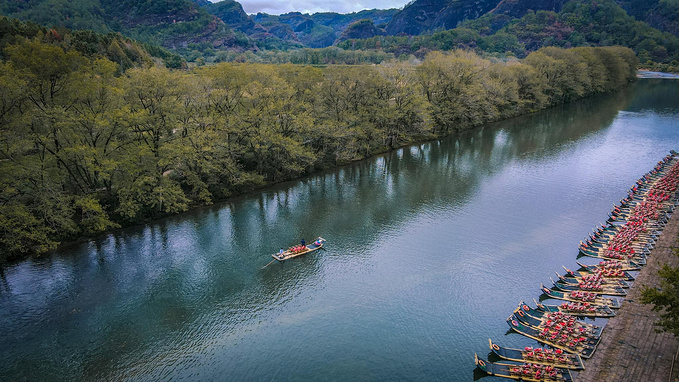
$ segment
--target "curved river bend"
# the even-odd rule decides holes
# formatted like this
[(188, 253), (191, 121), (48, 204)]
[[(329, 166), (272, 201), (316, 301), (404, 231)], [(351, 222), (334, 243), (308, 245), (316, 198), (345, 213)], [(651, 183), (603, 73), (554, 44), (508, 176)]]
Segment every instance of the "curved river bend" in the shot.
[[(520, 301), (539, 297), (539, 286), (563, 266), (575, 267), (578, 242), (598, 223), (604, 221), (613, 204), (670, 149), (679, 149), (679, 81), (641, 80), (624, 91), (488, 126), (458, 136), (406, 148), (323, 174), (276, 186), (260, 193), (72, 246), (46, 258), (23, 261), (0, 271), (0, 380), (60, 380), (379, 381), (469, 381), (475, 379), (473, 353), (488, 354), (488, 337), (507, 347), (534, 343), (508, 331), (505, 320)], [(325, 250), (261, 269), (282, 244), (286, 247), (305, 237), (308, 242), (320, 235), (329, 240)]]

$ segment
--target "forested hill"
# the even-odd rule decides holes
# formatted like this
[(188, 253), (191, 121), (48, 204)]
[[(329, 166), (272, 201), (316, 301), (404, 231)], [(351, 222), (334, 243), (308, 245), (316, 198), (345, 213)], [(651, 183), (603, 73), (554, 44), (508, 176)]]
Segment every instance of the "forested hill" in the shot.
[(31, 22), (22, 22), (18, 20), (0, 16), (0, 60), (8, 55), (4, 49), (11, 46), (26, 45), (32, 41), (38, 45), (46, 55), (35, 55), (36, 65), (45, 65), (55, 58), (50, 56), (46, 52), (67, 52), (80, 54), (89, 58), (104, 57), (117, 65), (116, 72), (121, 73), (130, 68), (137, 67), (147, 67), (160, 63), (167, 67), (176, 68), (186, 67), (186, 63), (180, 56), (160, 47), (149, 45), (145, 45), (116, 33), (101, 34), (88, 30), (78, 30), (72, 31), (65, 28), (47, 28)]
[(119, 32), (134, 39), (171, 48), (178, 48), (193, 44), (207, 43), (214, 48), (235, 49), (249, 48), (251, 44), (247, 40), (239, 39), (229, 26), (193, 1), (187, 0), (24, 0), (3, 0), (0, 4), (0, 14), (25, 21), (30, 21), (49, 27), (63, 27), (74, 30), (88, 29), (100, 33)]
[[(421, 56), (432, 50), (471, 49), (498, 55), (514, 55), (521, 57), (544, 46), (557, 46), (565, 48), (579, 46), (601, 46), (620, 45), (632, 48), (637, 54), (643, 65), (656, 65), (659, 70), (679, 71), (679, 38), (667, 32), (662, 32), (631, 16), (613, 0), (572, 0), (562, 4), (558, 12), (543, 10), (535, 12), (521, 8), (525, 13), (520, 19), (508, 15), (509, 11), (500, 4), (490, 12), (478, 18), (461, 22), (457, 28), (416, 36), (379, 36), (367, 39), (357, 39), (341, 42), (338, 46), (348, 50), (366, 51), (375, 50), (400, 56), (416, 55)], [(518, 6), (519, 0), (513, 5)]]
[[(520, 18), (530, 12), (547, 11), (559, 12), (569, 0), (478, 0), (470, 1), (432, 0), (415, 0), (406, 5), (402, 10), (395, 15), (385, 28), (386, 32), (391, 35), (397, 35), (401, 34), (416, 35), (455, 28), (465, 21), (477, 19), (485, 15), (504, 15), (514, 18)], [(679, 1), (673, 0), (615, 0), (614, 2), (638, 21), (644, 22), (654, 28), (674, 34), (679, 36)], [(600, 1), (591, 3), (595, 7), (599, 5)]]
[(368, 10), (346, 14), (328, 12), (309, 15), (293, 12), (278, 16), (265, 14), (247, 16), (239, 2), (228, 0), (212, 3), (204, 0), (29, 0), (3, 0), (0, 4), (0, 14), (25, 21), (31, 21), (48, 27), (59, 26), (71, 29), (87, 29), (102, 33), (119, 32), (136, 39), (175, 49), (215, 49), (243, 51), (264, 48), (326, 47), (334, 44), (347, 26), (361, 19), (370, 19), (377, 25), (385, 25), (398, 10)]
[[(251, 17), (257, 27), (274, 33), (274, 31), (285, 31), (283, 35), (278, 32), (277, 36), (284, 39), (288, 36), (306, 47), (317, 48), (327, 47), (333, 45), (349, 26), (363, 20), (368, 20), (382, 30), (399, 10), (393, 9), (387, 10), (367, 10), (346, 14), (329, 12), (310, 14), (304, 14), (297, 12), (292, 12), (277, 16), (260, 13)], [(385, 33), (378, 30), (377, 34)], [(367, 37), (377, 35), (373, 34)]]
[(393, 18), (386, 27), (386, 32), (391, 35), (397, 35), (401, 34), (416, 35), (436, 31), (453, 29), (466, 20), (474, 20), (486, 15), (504, 15), (514, 18), (521, 18), (530, 11), (536, 12), (542, 10), (559, 12), (566, 0), (488, 0), (466, 1), (436, 0), (415, 0), (407, 5), (397, 14)]
[[(415, 0), (400, 10), (367, 10), (348, 14), (328, 13), (305, 14), (294, 12), (278, 15), (263, 14), (247, 15), (238, 1), (226, 0), (214, 3), (204, 0), (4, 0), (0, 5), (0, 13), (43, 25), (91, 30), (105, 34), (112, 31), (149, 43), (164, 46), (183, 56), (188, 61), (200, 65), (207, 62), (236, 61), (319, 64), (345, 63), (378, 63), (385, 59), (415, 57), (422, 60), (431, 50), (469, 49), (490, 54), (523, 56), (544, 46), (572, 47), (621, 45), (631, 47), (645, 65), (653, 65), (662, 70), (679, 70), (679, 39), (670, 33), (679, 32), (679, 2), (666, 0)], [(333, 45), (343, 49), (324, 48)]]
[(675, 0), (617, 0), (618, 4), (637, 20), (645, 22), (652, 27), (679, 36), (679, 1)]
[(391, 35), (405, 34), (412, 35), (417, 35), (435, 30), (448, 29), (455, 28), (459, 22), (470, 19), (476, 19), (487, 13), (496, 7), (499, 0), (454, 1), (447, 0), (416, 0), (405, 6), (405, 8), (393, 17), (386, 27), (386, 32)]

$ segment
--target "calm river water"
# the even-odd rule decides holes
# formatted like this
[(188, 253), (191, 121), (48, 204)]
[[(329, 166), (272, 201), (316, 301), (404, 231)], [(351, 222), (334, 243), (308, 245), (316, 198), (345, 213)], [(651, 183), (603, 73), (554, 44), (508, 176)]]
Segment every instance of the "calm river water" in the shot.
[[(71, 246), (45, 258), (28, 260), (0, 271), (0, 380), (55, 380), (356, 381), (470, 381), (476, 378), (473, 353), (488, 356), (488, 338), (508, 347), (535, 343), (517, 334), (508, 334), (505, 320), (521, 300), (538, 299), (540, 283), (548, 284), (555, 271), (575, 266), (578, 242), (598, 223), (604, 221), (613, 204), (670, 149), (679, 149), (679, 82), (667, 80), (641, 80), (618, 94), (583, 101), (489, 126), (440, 141), (421, 144), (235, 200)], [(303, 238), (309, 242), (318, 235), (328, 240), (325, 250), (260, 269), (271, 260), (270, 254)]]

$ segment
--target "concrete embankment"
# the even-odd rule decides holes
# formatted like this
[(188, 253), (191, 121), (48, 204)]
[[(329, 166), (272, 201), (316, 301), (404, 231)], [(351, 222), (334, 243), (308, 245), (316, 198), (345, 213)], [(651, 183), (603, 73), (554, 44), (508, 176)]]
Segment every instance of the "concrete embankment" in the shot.
[(659, 313), (651, 310), (652, 306), (640, 303), (642, 285), (654, 287), (660, 284), (658, 273), (663, 264), (679, 266), (679, 256), (673, 255), (673, 248), (679, 246), (677, 240), (679, 233), (679, 208), (665, 228), (649, 258), (647, 264), (639, 274), (622, 307), (606, 326), (600, 343), (593, 357), (585, 363), (586, 369), (577, 376), (576, 382), (628, 381), (633, 382), (666, 382), (677, 381), (676, 377), (679, 360), (674, 361), (674, 379), (670, 376), (674, 358), (679, 348), (679, 343), (672, 334), (665, 332), (658, 333), (654, 324), (659, 319)]

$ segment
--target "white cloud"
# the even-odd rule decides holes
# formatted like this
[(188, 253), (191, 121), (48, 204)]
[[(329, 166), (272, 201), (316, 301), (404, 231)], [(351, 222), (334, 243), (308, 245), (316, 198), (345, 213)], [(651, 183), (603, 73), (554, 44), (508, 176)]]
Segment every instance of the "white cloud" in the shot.
[(238, 0), (247, 14), (254, 14), (260, 12), (271, 14), (281, 14), (296, 11), (304, 13), (329, 12), (347, 13), (356, 12), (365, 9), (379, 9), (402, 8), (409, 0), (371, 0), (353, 1), (331, 0), (286, 0), (282, 1), (260, 0)]

